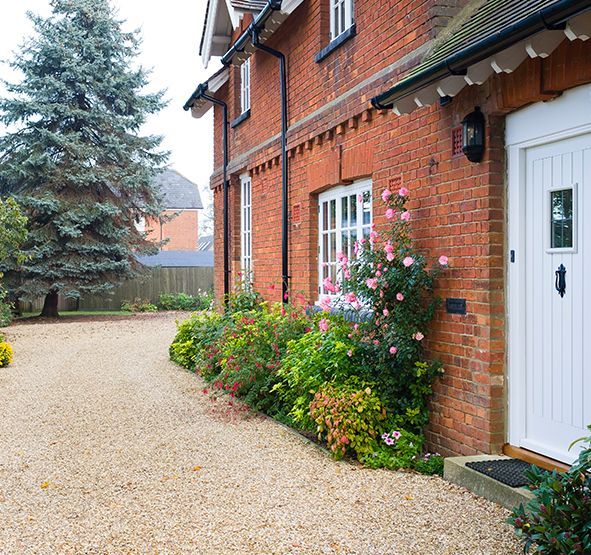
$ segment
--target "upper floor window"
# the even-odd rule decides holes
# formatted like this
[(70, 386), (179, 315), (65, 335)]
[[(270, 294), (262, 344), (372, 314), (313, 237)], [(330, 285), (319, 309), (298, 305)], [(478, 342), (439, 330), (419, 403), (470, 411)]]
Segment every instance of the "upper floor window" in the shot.
[(354, 20), (353, 12), (354, 8), (353, 4), (354, 0), (329, 0), (331, 5), (330, 14), (331, 36), (331, 40), (334, 40), (351, 27), (353, 26)]
[(250, 110), (250, 58), (247, 58), (241, 66), (240, 70), (241, 80), (240, 87), (241, 110), (241, 114), (243, 114)]
[(354, 246), (356, 241), (369, 234), (371, 230), (372, 216), (372, 180), (362, 180), (351, 185), (336, 187), (319, 195), (319, 292), (321, 296), (330, 295), (324, 286), (324, 280), (329, 277), (334, 284), (340, 279), (339, 271), (338, 256), (340, 252), (349, 259), (355, 256)]
[(252, 214), (251, 210), (252, 206), (252, 181), (249, 174), (244, 174), (240, 176), (241, 188), (241, 256), (241, 267), (243, 274), (244, 283), (249, 283), (252, 279), (253, 264), (252, 263)]

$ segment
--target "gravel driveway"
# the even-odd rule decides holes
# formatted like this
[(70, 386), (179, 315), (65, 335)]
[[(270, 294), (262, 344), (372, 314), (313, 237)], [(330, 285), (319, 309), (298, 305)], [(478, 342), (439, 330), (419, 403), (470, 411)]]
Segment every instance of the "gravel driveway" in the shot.
[(506, 511), (440, 479), (394, 472), (366, 470), (328, 459), (324, 454), (275, 423), (262, 418), (249, 418), (220, 401), (214, 402), (202, 393), (203, 382), (169, 362), (166, 351), (175, 330), (174, 315), (151, 315), (135, 319), (23, 325), (10, 328), (6, 334), (15, 348), (15, 363), (7, 369), (0, 369), (0, 554), (172, 554), (180, 553), (215, 554), (251, 553), (256, 554), (516, 554), (520, 552), (505, 521)]

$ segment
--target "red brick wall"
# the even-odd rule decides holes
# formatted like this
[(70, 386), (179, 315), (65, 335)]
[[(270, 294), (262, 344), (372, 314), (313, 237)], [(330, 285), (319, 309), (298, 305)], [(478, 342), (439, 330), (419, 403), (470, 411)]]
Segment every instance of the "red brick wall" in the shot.
[[(326, 21), (319, 0), (304, 3), (275, 36), (271, 45), (288, 53), (290, 130), (288, 136), (289, 158), (290, 261), (291, 289), (314, 301), (317, 295), (317, 194), (327, 188), (363, 177), (372, 177), (374, 189), (374, 221), (380, 226), (385, 224), (379, 196), (383, 188), (404, 186), (410, 188), (413, 231), (418, 247), (434, 259), (446, 253), (451, 265), (438, 282), (440, 297), (461, 297), (467, 300), (468, 315), (450, 315), (440, 310), (427, 336), (430, 355), (444, 362), (445, 374), (436, 387), (428, 436), (431, 446), (443, 453), (469, 454), (499, 451), (505, 439), (505, 195), (504, 114), (535, 101), (548, 100), (565, 89), (591, 80), (591, 60), (587, 46), (566, 41), (548, 60), (527, 60), (513, 75), (494, 76), (481, 87), (466, 87), (447, 107), (431, 106), (402, 117), (370, 108), (368, 100), (392, 84), (414, 59), (409, 54), (430, 38), (456, 9), (459, 2), (398, 1), (357, 3), (356, 21), (359, 34), (318, 65), (313, 57), (326, 42)], [(256, 288), (269, 299), (281, 300), (281, 184), (280, 145), (276, 136), (280, 130), (277, 60), (258, 52), (252, 62), (251, 118), (230, 132), (231, 157), (230, 172), (235, 176), (248, 169), (252, 174), (253, 198), (253, 259)], [(452, 157), (451, 131), (476, 105), (481, 106), (487, 123), (487, 146), (483, 163), (471, 164), (464, 156)], [(216, 171), (212, 177), (216, 215), (216, 292), (221, 293), (222, 276), (221, 175), (221, 114), (216, 110)], [(239, 259), (239, 189), (234, 178), (231, 197), (233, 276)], [(232, 106), (233, 76), (219, 95)], [(360, 85), (366, 80), (397, 61), (403, 62), (372, 82)]]
[(148, 220), (146, 223), (146, 229), (150, 240), (157, 241), (168, 240), (161, 250), (175, 250), (192, 251), (197, 250), (198, 240), (198, 212), (195, 210), (164, 210), (163, 215), (164, 219), (168, 217), (173, 218), (167, 221), (155, 220)]

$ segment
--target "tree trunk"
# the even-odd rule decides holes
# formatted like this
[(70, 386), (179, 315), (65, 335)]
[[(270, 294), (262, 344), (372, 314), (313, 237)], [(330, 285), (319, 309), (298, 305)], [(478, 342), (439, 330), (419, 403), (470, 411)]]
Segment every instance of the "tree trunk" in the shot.
[(59, 316), (58, 311), (58, 290), (51, 290), (46, 296), (44, 301), (44, 305), (41, 313), (41, 317), (57, 318)]

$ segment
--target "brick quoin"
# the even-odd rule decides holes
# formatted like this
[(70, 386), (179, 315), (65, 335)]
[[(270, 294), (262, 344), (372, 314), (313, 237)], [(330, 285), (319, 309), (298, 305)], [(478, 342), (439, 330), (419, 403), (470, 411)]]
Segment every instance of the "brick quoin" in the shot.
[[(446, 375), (437, 383), (427, 437), (431, 449), (447, 454), (499, 453), (506, 438), (506, 318), (505, 313), (506, 167), (504, 137), (505, 115), (530, 103), (551, 100), (568, 88), (591, 82), (591, 58), (586, 43), (564, 41), (547, 59), (526, 60), (512, 75), (493, 75), (481, 86), (465, 87), (449, 105), (424, 107), (402, 117), (372, 108), (368, 100), (393, 84), (424, 55), (428, 43), (466, 3), (461, 1), (377, 0), (356, 3), (356, 35), (318, 64), (313, 58), (328, 42), (328, 15), (325, 1), (309, 0), (298, 9), (270, 40), (268, 45), (286, 53), (288, 66), (290, 214), (297, 206), (298, 220), (290, 222), (289, 246), (291, 291), (303, 294), (309, 303), (318, 300), (318, 194), (332, 187), (368, 177), (373, 180), (374, 218), (379, 230), (386, 225), (379, 193), (385, 188), (407, 187), (411, 193), (412, 231), (419, 249), (434, 261), (442, 253), (450, 258), (450, 267), (437, 281), (438, 296), (466, 298), (468, 314), (454, 316), (439, 309), (428, 336), (428, 355), (443, 362)], [(273, 57), (258, 51), (251, 59), (251, 117), (230, 131), (230, 219), (231, 281), (237, 280), (240, 267), (240, 191), (238, 175), (246, 171), (252, 174), (253, 263), (256, 287), (268, 300), (281, 301), (281, 217), (280, 110), (278, 63)], [(472, 164), (463, 156), (452, 156), (452, 130), (478, 105), (486, 116), (486, 150), (482, 163)], [(214, 108), (215, 167), (211, 182), (215, 208), (215, 290), (219, 297), (223, 290), (223, 270), (221, 110)], [(235, 68), (217, 96), (229, 103), (231, 120), (239, 116), (239, 68)]]

